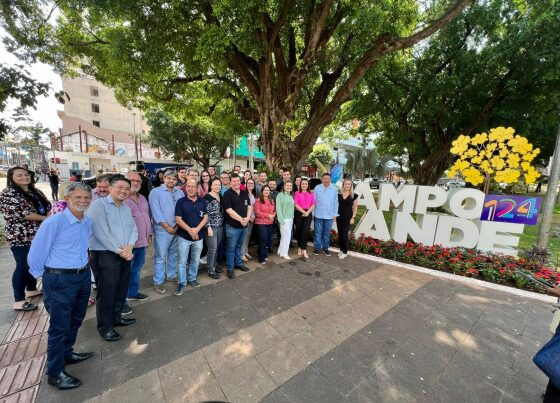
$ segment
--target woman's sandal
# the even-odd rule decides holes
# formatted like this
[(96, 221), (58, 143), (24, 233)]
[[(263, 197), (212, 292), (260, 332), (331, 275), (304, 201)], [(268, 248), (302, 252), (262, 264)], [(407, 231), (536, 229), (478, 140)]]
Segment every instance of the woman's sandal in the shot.
[(14, 310), (19, 311), (25, 311), (23, 312), (35, 310), (39, 307), (37, 305), (31, 302), (26, 301), (21, 307), (22, 308), (14, 308)]

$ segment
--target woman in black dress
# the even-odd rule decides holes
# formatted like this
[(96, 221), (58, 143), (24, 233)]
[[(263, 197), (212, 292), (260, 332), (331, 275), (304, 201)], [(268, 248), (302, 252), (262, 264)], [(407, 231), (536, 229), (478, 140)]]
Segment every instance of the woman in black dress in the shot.
[(357, 200), (358, 196), (354, 193), (352, 179), (344, 179), (341, 191), (338, 196), (338, 205), (339, 203), (338, 217), (336, 218), (340, 249), (339, 258), (343, 259), (347, 257), (349, 242), (349, 236), (350, 226), (354, 224), (358, 205)]

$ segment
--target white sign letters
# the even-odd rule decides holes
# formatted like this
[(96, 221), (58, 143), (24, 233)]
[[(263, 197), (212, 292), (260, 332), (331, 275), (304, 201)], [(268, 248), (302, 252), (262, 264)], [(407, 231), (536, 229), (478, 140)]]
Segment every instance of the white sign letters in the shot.
[[(404, 185), (397, 189), (391, 184), (380, 184), (378, 208), (368, 183), (359, 182), (355, 189), (358, 199), (358, 204), (366, 207), (366, 212), (362, 217), (355, 231), (356, 236), (363, 234), (382, 240), (394, 240), (398, 242), (405, 242), (410, 238), (415, 242), (430, 246), (436, 244), (446, 247), (456, 247), (475, 248), (481, 251), (500, 253), (516, 256), (519, 237), (513, 234), (523, 234), (524, 224), (484, 221), (480, 220), (485, 196), (483, 192), (475, 189), (463, 188), (446, 191), (439, 187)], [(388, 227), (382, 212), (393, 209), (391, 228)], [(442, 208), (453, 215), (429, 211), (436, 208)]]

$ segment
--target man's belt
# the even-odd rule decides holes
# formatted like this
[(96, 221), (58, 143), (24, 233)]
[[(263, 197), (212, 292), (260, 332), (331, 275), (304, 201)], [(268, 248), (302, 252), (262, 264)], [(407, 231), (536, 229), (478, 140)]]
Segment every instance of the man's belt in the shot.
[(55, 274), (79, 274), (89, 269), (89, 265), (87, 265), (81, 268), (55, 268), (45, 267), (45, 271), (46, 273)]

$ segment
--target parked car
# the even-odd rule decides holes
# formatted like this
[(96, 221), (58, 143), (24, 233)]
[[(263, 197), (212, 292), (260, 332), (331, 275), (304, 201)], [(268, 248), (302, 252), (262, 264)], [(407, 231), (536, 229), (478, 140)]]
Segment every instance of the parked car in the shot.
[(370, 189), (379, 189), (379, 186), (380, 182), (378, 178), (368, 178), (365, 180), (368, 180)]
[(448, 189), (455, 188), (460, 188), (465, 187), (465, 183), (464, 181), (454, 180), (450, 180), (452, 181), (448, 181), (447, 184)]

